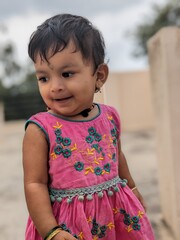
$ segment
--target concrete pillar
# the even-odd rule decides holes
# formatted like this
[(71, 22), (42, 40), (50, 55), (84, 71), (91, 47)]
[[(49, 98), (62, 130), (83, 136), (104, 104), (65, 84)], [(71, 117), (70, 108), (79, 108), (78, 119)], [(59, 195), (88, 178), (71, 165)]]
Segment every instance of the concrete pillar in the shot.
[(3, 102), (0, 101), (0, 124), (2, 125), (4, 121), (4, 113)]
[(168, 27), (162, 29), (148, 41), (148, 46), (150, 69), (155, 110), (157, 131), (157, 146), (159, 170), (159, 175), (160, 191), (162, 211), (165, 222), (167, 223), (175, 237), (175, 239), (179, 240), (180, 236), (180, 29), (176, 27)]

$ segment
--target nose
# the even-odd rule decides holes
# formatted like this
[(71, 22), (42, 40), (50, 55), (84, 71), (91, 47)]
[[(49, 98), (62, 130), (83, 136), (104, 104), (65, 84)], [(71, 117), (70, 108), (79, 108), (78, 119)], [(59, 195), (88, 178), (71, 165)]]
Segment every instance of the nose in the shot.
[(61, 78), (54, 78), (56, 79), (52, 79), (51, 84), (51, 92), (58, 92), (63, 90), (64, 88), (64, 84)]

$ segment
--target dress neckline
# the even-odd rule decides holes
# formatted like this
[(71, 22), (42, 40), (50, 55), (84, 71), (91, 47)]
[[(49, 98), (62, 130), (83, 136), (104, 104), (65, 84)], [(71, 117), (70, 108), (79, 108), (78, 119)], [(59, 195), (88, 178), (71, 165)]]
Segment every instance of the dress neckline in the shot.
[(93, 117), (89, 119), (79, 119), (81, 120), (76, 119), (72, 119), (61, 116), (60, 115), (49, 112), (46, 112), (49, 114), (60, 119), (70, 122), (89, 122), (97, 118), (101, 115), (102, 109), (101, 111), (101, 106), (99, 104), (95, 103), (93, 104), (96, 105), (98, 108), (98, 114), (97, 114)]

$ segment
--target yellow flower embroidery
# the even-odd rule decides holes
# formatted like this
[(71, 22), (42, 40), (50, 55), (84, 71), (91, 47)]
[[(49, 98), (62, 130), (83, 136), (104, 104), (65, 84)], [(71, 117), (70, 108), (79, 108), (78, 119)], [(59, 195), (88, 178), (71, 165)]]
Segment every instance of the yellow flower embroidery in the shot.
[(116, 226), (111, 222), (108, 224), (107, 225), (107, 226), (110, 230)]
[(141, 212), (139, 209), (138, 213), (138, 217), (142, 218), (144, 214), (144, 212)]
[(99, 165), (99, 163), (95, 157), (94, 162), (95, 164)]
[(94, 239), (92, 240), (98, 240), (98, 237), (96, 236), (92, 238)]
[(62, 124), (61, 124), (58, 122), (55, 123), (57, 124), (53, 126), (53, 128), (58, 129), (62, 128)]
[(53, 160), (57, 158), (57, 156), (54, 152), (52, 153), (51, 154)]
[(83, 232), (80, 232), (78, 236), (80, 239), (81, 240), (83, 240)]
[(92, 218), (90, 217), (88, 218), (87, 219), (88, 224), (89, 223), (92, 222)]
[(94, 173), (94, 171), (92, 167), (88, 167), (84, 170), (86, 170), (85, 175), (86, 175), (90, 172)]
[(75, 143), (73, 147), (72, 145), (71, 151), (77, 150), (77, 144)]
[(119, 209), (116, 207), (117, 208), (113, 208), (113, 210), (114, 214), (115, 214), (119, 213)]
[(94, 150), (94, 148), (92, 149), (87, 149), (87, 154), (90, 155), (94, 155), (95, 148)]
[(129, 232), (128, 233), (132, 231), (133, 230), (131, 226), (129, 226), (125, 229)]
[(111, 120), (113, 120), (113, 117), (108, 115), (108, 119)]

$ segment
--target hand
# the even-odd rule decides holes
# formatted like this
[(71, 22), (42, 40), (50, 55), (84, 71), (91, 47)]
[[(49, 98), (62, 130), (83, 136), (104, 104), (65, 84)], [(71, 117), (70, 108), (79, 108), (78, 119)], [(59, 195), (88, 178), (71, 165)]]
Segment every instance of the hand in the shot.
[(78, 240), (76, 238), (71, 235), (71, 234), (67, 232), (62, 230), (62, 231), (57, 234), (57, 235), (53, 237), (53, 240)]
[(138, 199), (142, 205), (146, 213), (147, 210), (147, 207), (145, 202), (142, 196), (136, 187), (133, 191), (132, 189), (132, 191), (134, 194)]

